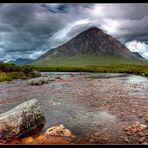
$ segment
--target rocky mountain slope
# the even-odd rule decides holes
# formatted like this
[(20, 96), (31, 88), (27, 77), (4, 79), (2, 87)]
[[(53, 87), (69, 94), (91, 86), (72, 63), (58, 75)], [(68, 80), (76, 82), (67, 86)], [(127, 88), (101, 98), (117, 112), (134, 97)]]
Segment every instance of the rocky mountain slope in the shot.
[(101, 55), (101, 54), (113, 56), (132, 57), (134, 57), (132, 53), (123, 45), (117, 40), (111, 36), (108, 35), (104, 33), (101, 29), (94, 27), (91, 28), (81, 33), (75, 37), (65, 44), (57, 48), (52, 49), (39, 58), (40, 59), (46, 58), (47, 57), (51, 55), (68, 56), (72, 56), (80, 54), (96, 54)]
[[(109, 35), (105, 33), (100, 29), (96, 27), (92, 27), (87, 30), (79, 34), (66, 43), (56, 48), (50, 50), (43, 55), (38, 58), (34, 63), (37, 64), (44, 65), (46, 62), (46, 65), (50, 64), (52, 67), (52, 65), (64, 63), (64, 65), (79, 65), (79, 62), (75, 63), (74, 60), (76, 61), (80, 61), (81, 64), (83, 62), (81, 61), (86, 61), (85, 64), (89, 64), (90, 62), (86, 60), (91, 59), (95, 59), (95, 61), (91, 64), (98, 63), (96, 62), (100, 63), (103, 60), (108, 58), (111, 61), (115, 59), (122, 59), (123, 62), (127, 60), (134, 60), (139, 61), (139, 59), (127, 48), (116, 39)], [(119, 60), (114, 60), (117, 61)]]
[(137, 52), (132, 52), (137, 58), (145, 60), (147, 60)]

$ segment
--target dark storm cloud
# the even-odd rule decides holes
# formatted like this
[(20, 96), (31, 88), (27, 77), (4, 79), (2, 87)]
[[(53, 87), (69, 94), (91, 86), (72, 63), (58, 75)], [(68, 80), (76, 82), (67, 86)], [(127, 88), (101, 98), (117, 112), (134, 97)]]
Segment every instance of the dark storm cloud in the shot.
[[(148, 4), (84, 4), (70, 4), (66, 3), (46, 4), (34, 4), (36, 3), (23, 4), (0, 4), (0, 60), (15, 59), (21, 57), (26, 57), (34, 59), (36, 58), (51, 48), (56, 47), (64, 43), (82, 31), (83, 31), (92, 26), (96, 26), (100, 27), (103, 31), (115, 37), (124, 43), (136, 40), (143, 42), (147, 45), (148, 39), (148, 28), (147, 30), (148, 22)], [(138, 42), (134, 42), (135, 44)]]
[(64, 13), (68, 12), (68, 8), (70, 8), (65, 4), (52, 4), (54, 5), (50, 4), (40, 4), (40, 6), (44, 7), (44, 8), (53, 13)]
[(4, 25), (5, 24), (0, 24), (0, 32), (10, 32), (14, 30), (12, 27), (6, 24)]
[[(0, 46), (5, 50), (1, 50), (0, 58), (5, 58), (4, 57), (4, 56), (2, 57), (2, 52), (6, 52), (10, 50), (12, 51), (5, 54), (11, 56), (6, 56), (10, 58), (13, 54), (16, 51), (20, 51), (20, 52), (15, 54), (16, 58), (20, 55), (24, 55), (28, 51), (33, 51), (28, 54), (32, 54), (37, 51), (36, 50), (41, 50), (45, 46), (42, 44), (46, 44), (46, 40), (56, 31), (62, 27), (63, 27), (63, 24), (62, 19), (60, 19), (58, 15), (54, 15), (49, 13), (48, 11), (43, 8), (38, 4), (0, 4)], [(39, 49), (37, 48), (41, 46), (41, 48)]]

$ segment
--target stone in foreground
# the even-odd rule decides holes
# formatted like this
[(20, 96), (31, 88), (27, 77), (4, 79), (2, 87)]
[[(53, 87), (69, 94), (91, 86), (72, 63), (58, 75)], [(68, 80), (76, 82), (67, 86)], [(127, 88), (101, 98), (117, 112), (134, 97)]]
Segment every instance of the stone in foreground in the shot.
[(36, 99), (34, 99), (25, 102), (19, 105), (7, 112), (0, 114), (0, 138), (2, 139), (16, 137), (21, 136), (39, 127), (42, 127), (45, 123), (45, 119), (42, 106), (40, 105)]
[(74, 136), (71, 132), (71, 131), (66, 128), (65, 127), (65, 126), (61, 124), (58, 126), (53, 126), (50, 128), (46, 130), (45, 135), (48, 136), (58, 136), (70, 138), (74, 138)]
[(71, 132), (69, 129), (65, 128), (65, 126), (63, 125), (59, 125), (55, 126), (51, 126), (53, 127), (47, 129), (43, 135), (39, 135), (39, 136), (35, 138), (36, 141), (41, 144), (70, 144), (73, 140), (75, 137)]

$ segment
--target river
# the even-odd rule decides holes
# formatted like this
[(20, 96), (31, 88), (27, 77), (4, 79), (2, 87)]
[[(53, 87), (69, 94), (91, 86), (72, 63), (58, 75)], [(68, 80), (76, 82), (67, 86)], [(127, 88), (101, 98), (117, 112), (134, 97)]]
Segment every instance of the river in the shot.
[[(130, 75), (126, 74), (104, 73), (94, 73), (72, 72), (42, 72), (42, 77), (48, 77), (52, 78), (56, 77), (58, 81), (53, 81), (46, 84), (36, 86), (27, 84), (28, 80), (23, 80), (19, 79), (8, 82), (0, 82), (0, 113), (6, 112), (22, 102), (32, 99), (36, 99), (43, 105), (46, 119), (46, 123), (43, 130), (52, 125), (63, 124), (72, 131), (75, 135), (80, 136), (85, 135), (88, 131), (92, 131), (102, 126), (109, 127), (113, 130), (116, 130), (118, 125), (122, 122), (139, 121), (144, 122), (140, 115), (141, 111), (143, 114), (148, 114), (148, 78), (142, 76)], [(125, 116), (123, 118), (120, 113), (123, 112)]]

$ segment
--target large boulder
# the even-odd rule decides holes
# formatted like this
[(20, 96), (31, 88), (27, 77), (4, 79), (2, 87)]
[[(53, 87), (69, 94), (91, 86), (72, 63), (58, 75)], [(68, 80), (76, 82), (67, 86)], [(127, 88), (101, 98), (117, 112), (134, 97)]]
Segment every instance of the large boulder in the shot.
[(23, 135), (37, 128), (42, 127), (45, 123), (45, 119), (42, 106), (40, 105), (36, 99), (34, 99), (25, 102), (19, 105), (7, 112), (0, 114), (0, 138), (2, 138), (2, 139), (15, 137)]
[(54, 80), (53, 78), (41, 77), (39, 78), (32, 79), (28, 81), (28, 84), (33, 85), (40, 85), (51, 82), (51, 81), (55, 81)]

